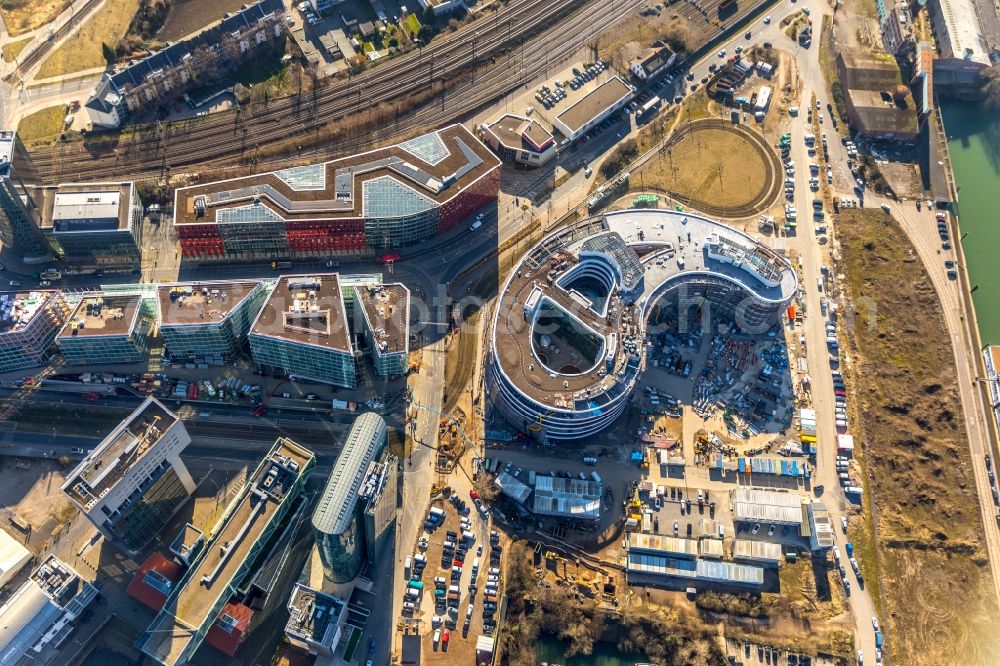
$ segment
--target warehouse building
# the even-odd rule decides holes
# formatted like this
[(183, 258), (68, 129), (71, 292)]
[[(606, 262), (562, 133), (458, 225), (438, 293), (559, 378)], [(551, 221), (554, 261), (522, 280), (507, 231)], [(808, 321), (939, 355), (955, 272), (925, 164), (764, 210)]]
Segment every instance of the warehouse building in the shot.
[(145, 359), (156, 324), (156, 300), (144, 298), (137, 294), (102, 294), (84, 297), (73, 312), (55, 341), (68, 365), (109, 365), (138, 363)]
[(256, 363), (273, 371), (283, 372), (294, 378), (300, 378), (350, 388), (357, 386), (357, 367), (340, 280), (337, 274), (282, 276), (261, 309), (249, 332), (249, 341), (252, 357)]
[(182, 421), (154, 398), (150, 397), (106, 437), (66, 478), (62, 490), (93, 525), (110, 541), (132, 554), (138, 552), (162, 527), (197, 487), (180, 455), (191, 441)]
[(761, 489), (747, 488), (741, 487), (733, 491), (733, 508), (734, 518), (737, 522), (769, 524), (776, 525), (801, 526), (804, 518), (806, 500), (798, 494)]
[[(370, 464), (377, 459), (387, 443), (387, 427), (381, 416), (369, 411), (358, 417), (353, 424), (343, 448), (336, 461), (312, 516), (312, 526), (325, 577), (335, 583), (348, 583), (356, 577), (363, 563), (368, 538), (364, 531), (366, 524), (364, 512), (368, 505), (359, 501)], [(378, 535), (373, 535), (372, 542), (376, 541)], [(386, 494), (384, 501), (391, 501)]]
[(760, 588), (764, 582), (764, 571), (761, 567), (713, 560), (666, 557), (630, 551), (626, 557), (625, 568), (628, 582), (632, 584), (656, 583), (664, 579), (675, 579), (682, 584), (701, 582), (716, 584)]
[(50, 554), (27, 581), (12, 594), (0, 608), (0, 659), (4, 665), (41, 664), (52, 662), (57, 649), (64, 643), (89, 605), (98, 595), (98, 590), (70, 567)]
[(590, 479), (565, 478), (543, 475), (537, 475), (535, 481), (532, 511), (536, 514), (564, 518), (571, 518), (597, 521), (600, 516), (603, 493), (602, 484)]
[(620, 76), (613, 76), (558, 115), (554, 121), (554, 126), (571, 142), (580, 138), (591, 129), (627, 105), (635, 95), (634, 89)]
[(379, 284), (354, 286), (354, 307), (360, 311), (363, 324), (362, 331), (376, 373), (383, 377), (396, 377), (405, 375), (408, 369), (409, 357), (409, 339), (408, 328), (410, 317), (410, 291), (402, 284)]
[(531, 487), (522, 482), (510, 473), (501, 471), (496, 477), (495, 482), (501, 493), (516, 503), (525, 506), (532, 491)]
[(289, 618), (285, 626), (285, 636), (291, 644), (313, 655), (331, 658), (340, 640), (344, 622), (347, 616), (346, 605), (342, 600), (296, 582), (288, 601), (287, 606)]
[(4, 530), (0, 530), (0, 589), (8, 583), (32, 558), (31, 552)]
[(671, 558), (688, 558), (693, 559), (698, 556), (698, 540), (652, 534), (645, 534), (637, 532), (631, 532), (628, 536), (628, 552), (641, 553)]
[(139, 267), (142, 243), (142, 223), (144, 211), (134, 184), (130, 182), (108, 183), (64, 184), (37, 188), (34, 196), (39, 208), (38, 225), (57, 258), (81, 268), (109, 268), (130, 269)]
[(781, 563), (782, 549), (780, 544), (769, 542), (737, 539), (734, 543), (733, 559), (743, 561), (758, 563), (766, 566), (777, 567)]
[(0, 373), (41, 366), (48, 363), (48, 351), (68, 318), (71, 310), (62, 293), (58, 291), (0, 292)]
[[(934, 39), (939, 52), (933, 63), (933, 73), (936, 88), (942, 93), (958, 96), (972, 97), (980, 94), (982, 69), (991, 66), (990, 47), (984, 38), (987, 32), (980, 20), (981, 12), (996, 11), (990, 3), (986, 3), (980, 8), (975, 0), (932, 0), (927, 5), (933, 27)], [(996, 14), (991, 17), (981, 16), (995, 24)], [(995, 40), (999, 35), (993, 34)]]
[(521, 164), (538, 166), (544, 164), (557, 154), (555, 140), (551, 133), (535, 120), (508, 112), (495, 121), (480, 126), (484, 141), (503, 159)]
[(269, 284), (261, 280), (181, 283), (157, 286), (157, 299), (159, 331), (170, 356), (174, 361), (213, 356), (230, 360), (242, 354), (246, 347), (247, 334), (269, 293)]
[(476, 211), (497, 199), (501, 161), (467, 129), (457, 124), (395, 145), (339, 160), (176, 189), (174, 204), (174, 222), (184, 259), (242, 261), (343, 256), (369, 256), (388, 249), (414, 245), (447, 232)]
[(164, 606), (137, 642), (137, 647), (158, 663), (168, 666), (187, 663), (206, 639), (228, 654), (233, 654), (247, 634), (252, 611), (242, 603), (232, 601), (233, 594), (250, 573), (255, 563), (279, 528), (283, 519), (298, 498), (315, 464), (313, 453), (288, 439), (280, 438), (250, 476), (240, 492), (232, 501), (208, 542), (180, 581), (174, 586)]
[(827, 507), (822, 502), (811, 502), (808, 507), (808, 521), (810, 545), (813, 551), (826, 550), (835, 546), (834, 531)]
[(863, 138), (890, 142), (912, 143), (920, 132), (916, 106), (912, 93), (902, 80), (899, 66), (894, 57), (887, 54), (871, 54), (845, 50), (837, 55), (838, 74), (844, 90), (844, 100), (851, 127)]

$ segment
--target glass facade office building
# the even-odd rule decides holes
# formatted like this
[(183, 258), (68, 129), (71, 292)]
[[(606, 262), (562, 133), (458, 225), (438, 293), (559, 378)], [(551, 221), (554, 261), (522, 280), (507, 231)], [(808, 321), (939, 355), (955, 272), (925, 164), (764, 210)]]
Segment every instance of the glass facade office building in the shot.
[(70, 314), (70, 309), (62, 293), (57, 291), (39, 291), (24, 293), (0, 293), (0, 373), (46, 365), (48, 359), (47, 352)]
[(282, 370), (290, 375), (347, 388), (356, 388), (358, 380), (357, 362), (353, 351), (347, 351), (299, 342), (282, 338), (250, 333), (249, 340), (252, 358), (260, 365)]
[[(199, 292), (226, 291), (233, 294), (234, 282), (208, 282), (183, 285), (160, 286), (157, 300), (158, 306), (159, 332), (171, 357), (177, 359), (212, 356), (231, 359), (244, 353), (248, 331), (270, 292), (271, 283), (263, 281), (252, 283), (240, 283), (240, 287), (249, 289), (249, 293), (242, 294), (238, 301), (224, 314), (217, 308), (213, 310), (210, 304), (184, 305), (184, 293), (177, 291), (183, 289), (197, 297)], [(215, 315), (202, 317), (197, 312), (198, 308)], [(226, 303), (220, 293), (214, 296), (221, 305)]]
[(335, 583), (350, 582), (359, 572), (366, 553), (365, 518), (366, 503), (359, 501), (372, 462), (380, 455), (387, 441), (387, 430), (385, 422), (380, 415), (371, 412), (360, 415), (355, 421), (332, 471), (312, 517), (312, 526), (325, 577)]
[[(74, 316), (81, 314), (80, 310), (88, 307), (86, 300), (78, 306), (77, 312), (57, 338), (56, 343), (68, 365), (108, 365), (137, 363), (144, 360), (149, 351), (150, 339), (155, 329), (156, 317), (155, 299), (133, 296), (138, 305), (125, 330), (110, 332), (89, 332), (86, 320), (80, 321), (84, 325), (79, 328)], [(113, 298), (103, 299), (110, 304), (119, 299)]]

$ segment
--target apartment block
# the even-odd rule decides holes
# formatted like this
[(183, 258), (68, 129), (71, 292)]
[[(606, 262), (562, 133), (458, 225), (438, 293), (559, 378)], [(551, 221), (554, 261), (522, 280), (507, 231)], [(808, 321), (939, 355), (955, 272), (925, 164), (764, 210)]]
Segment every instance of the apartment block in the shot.
[(156, 318), (155, 300), (143, 298), (139, 295), (108, 295), (103, 294), (83, 297), (55, 340), (68, 365), (109, 365), (138, 363), (145, 359), (149, 349), (150, 338), (155, 328)]
[(191, 440), (181, 420), (153, 397), (148, 399), (103, 440), (68, 476), (62, 487), (67, 496), (107, 539), (130, 553), (136, 553), (153, 537), (194, 490), (196, 486), (180, 455)]

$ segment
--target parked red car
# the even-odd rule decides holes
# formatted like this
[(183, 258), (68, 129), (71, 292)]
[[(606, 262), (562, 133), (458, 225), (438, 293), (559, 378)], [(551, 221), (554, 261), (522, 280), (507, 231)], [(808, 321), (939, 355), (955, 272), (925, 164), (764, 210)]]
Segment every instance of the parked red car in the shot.
[(474, 500), (478, 499), (478, 493), (474, 490), (470, 490), (470, 497)]

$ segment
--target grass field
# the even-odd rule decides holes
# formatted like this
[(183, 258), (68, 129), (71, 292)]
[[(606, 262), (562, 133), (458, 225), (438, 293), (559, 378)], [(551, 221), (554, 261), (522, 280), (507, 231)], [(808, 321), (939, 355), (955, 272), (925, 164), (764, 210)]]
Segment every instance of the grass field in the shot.
[(9, 63), (14, 62), (15, 59), (31, 41), (30, 37), (22, 40), (3, 45), (2, 50), (2, 56), (4, 60)]
[(103, 42), (113, 46), (124, 36), (130, 23), (138, 8), (138, 0), (107, 0), (101, 10), (90, 18), (78, 31), (51, 54), (41, 65), (37, 78), (47, 78), (83, 70), (101, 67), (106, 64), (102, 49)]
[(720, 206), (738, 206), (748, 204), (761, 194), (764, 187), (767, 165), (748, 141), (732, 133), (710, 128), (695, 132), (683, 138), (675, 146), (662, 151), (631, 179), (633, 183), (641, 181), (644, 187), (650, 186), (696, 200), (707, 201)]
[(18, 136), (27, 146), (32, 146), (50, 143), (56, 140), (63, 128), (66, 115), (66, 106), (59, 106), (46, 108), (26, 116), (20, 120), (17, 129)]
[(0, 13), (11, 37), (15, 37), (50, 23), (70, 4), (70, 0), (4, 0), (0, 5)]
[(857, 396), (859, 417), (856, 428), (869, 481), (866, 486), (864, 535), (856, 539), (864, 576), (882, 611), (894, 663), (911, 665), (994, 664), (1000, 639), (996, 631), (998, 614), (981, 534), (982, 526), (952, 360), (953, 355), (937, 296), (915, 251), (898, 224), (876, 211), (852, 210), (841, 213), (838, 225), (847, 290), (857, 318), (852, 327), (853, 394)]

